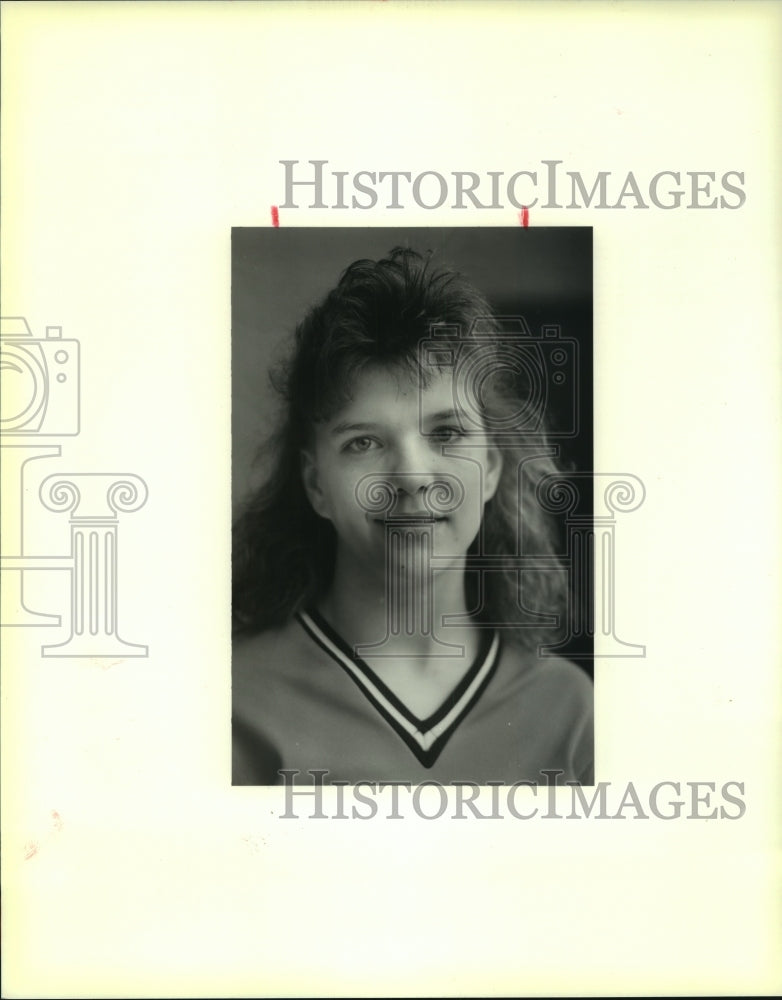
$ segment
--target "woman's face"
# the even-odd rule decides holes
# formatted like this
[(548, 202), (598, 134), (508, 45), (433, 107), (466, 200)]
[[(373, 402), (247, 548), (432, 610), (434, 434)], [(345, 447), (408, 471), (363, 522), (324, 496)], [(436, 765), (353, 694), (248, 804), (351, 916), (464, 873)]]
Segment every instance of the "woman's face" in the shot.
[[(371, 366), (358, 376), (352, 388), (352, 398), (338, 414), (317, 426), (313, 446), (303, 456), (303, 480), (309, 499), (316, 513), (332, 522), (337, 536), (338, 557), (359, 570), (383, 572), (388, 522), (403, 525), (409, 538), (429, 530), (420, 525), (433, 522), (434, 550), (440, 569), (460, 563), (480, 528), (484, 506), (496, 491), (502, 466), (499, 450), (486, 443), (486, 436), (462, 429), (473, 426), (468, 420), (461, 423), (455, 407), (454, 376), (450, 373), (435, 374), (426, 388), (397, 368)], [(383, 484), (373, 491), (372, 483)]]

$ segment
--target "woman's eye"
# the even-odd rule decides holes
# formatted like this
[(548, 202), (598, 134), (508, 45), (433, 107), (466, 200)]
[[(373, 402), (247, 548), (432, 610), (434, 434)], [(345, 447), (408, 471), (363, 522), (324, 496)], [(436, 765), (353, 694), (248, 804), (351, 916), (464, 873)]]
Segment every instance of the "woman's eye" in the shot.
[(350, 453), (357, 454), (363, 453), (372, 449), (377, 444), (371, 437), (358, 437), (347, 442), (343, 450)]
[(446, 443), (450, 443), (460, 438), (465, 436), (465, 432), (459, 427), (453, 426), (442, 426), (434, 429), (429, 435), (430, 439), (439, 444)]

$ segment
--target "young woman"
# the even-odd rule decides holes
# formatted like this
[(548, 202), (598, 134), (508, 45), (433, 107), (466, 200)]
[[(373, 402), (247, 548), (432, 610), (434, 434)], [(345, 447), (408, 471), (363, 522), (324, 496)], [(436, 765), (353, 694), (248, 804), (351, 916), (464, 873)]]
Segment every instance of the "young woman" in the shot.
[[(592, 782), (592, 687), (587, 675), (568, 661), (538, 655), (538, 644), (552, 636), (529, 624), (529, 612), (563, 614), (565, 577), (556, 559), (553, 530), (534, 498), (543, 477), (557, 473), (539, 416), (529, 419), (533, 387), (513, 355), (520, 348), (491, 316), (487, 302), (465, 279), (410, 250), (395, 249), (385, 260), (354, 262), (323, 301), (298, 326), (291, 358), (277, 382), (285, 401), (284, 421), (272, 443), (273, 467), (267, 482), (246, 504), (234, 527), (234, 632), (233, 688), (234, 784), (278, 784), (280, 769), (327, 770), (326, 781), (545, 782), (544, 770), (561, 770), (560, 781)], [(527, 552), (546, 557), (522, 574), (518, 567), (520, 518)]]

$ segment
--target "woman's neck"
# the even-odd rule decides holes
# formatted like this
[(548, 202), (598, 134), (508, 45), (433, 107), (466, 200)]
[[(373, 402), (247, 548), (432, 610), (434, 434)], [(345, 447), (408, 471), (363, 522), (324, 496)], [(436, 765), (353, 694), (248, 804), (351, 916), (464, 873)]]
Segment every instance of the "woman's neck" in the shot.
[[(401, 574), (395, 581), (387, 581), (382, 573), (372, 576), (338, 558), (331, 587), (319, 603), (319, 609), (323, 616), (351, 646), (383, 643), (386, 653), (398, 653), (410, 657), (424, 657), (441, 654), (443, 643), (467, 646), (466, 653), (471, 656), (477, 644), (474, 628), (468, 620), (463, 571), (456, 568), (429, 575), (427, 580)], [(443, 615), (465, 616), (464, 625), (442, 626)]]

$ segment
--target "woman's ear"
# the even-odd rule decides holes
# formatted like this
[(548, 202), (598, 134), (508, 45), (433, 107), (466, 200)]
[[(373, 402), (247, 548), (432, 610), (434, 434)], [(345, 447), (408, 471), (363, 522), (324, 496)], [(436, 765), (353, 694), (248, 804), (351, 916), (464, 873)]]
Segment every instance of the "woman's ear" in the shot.
[(498, 488), (503, 466), (503, 459), (502, 452), (495, 445), (489, 444), (487, 451), (487, 458), (484, 476), (484, 491), (483, 502), (485, 503), (493, 497)]
[(300, 454), (302, 480), (305, 492), (315, 513), (324, 518), (330, 519), (327, 510), (327, 505), (320, 484), (320, 478), (316, 458), (312, 449), (304, 449)]

